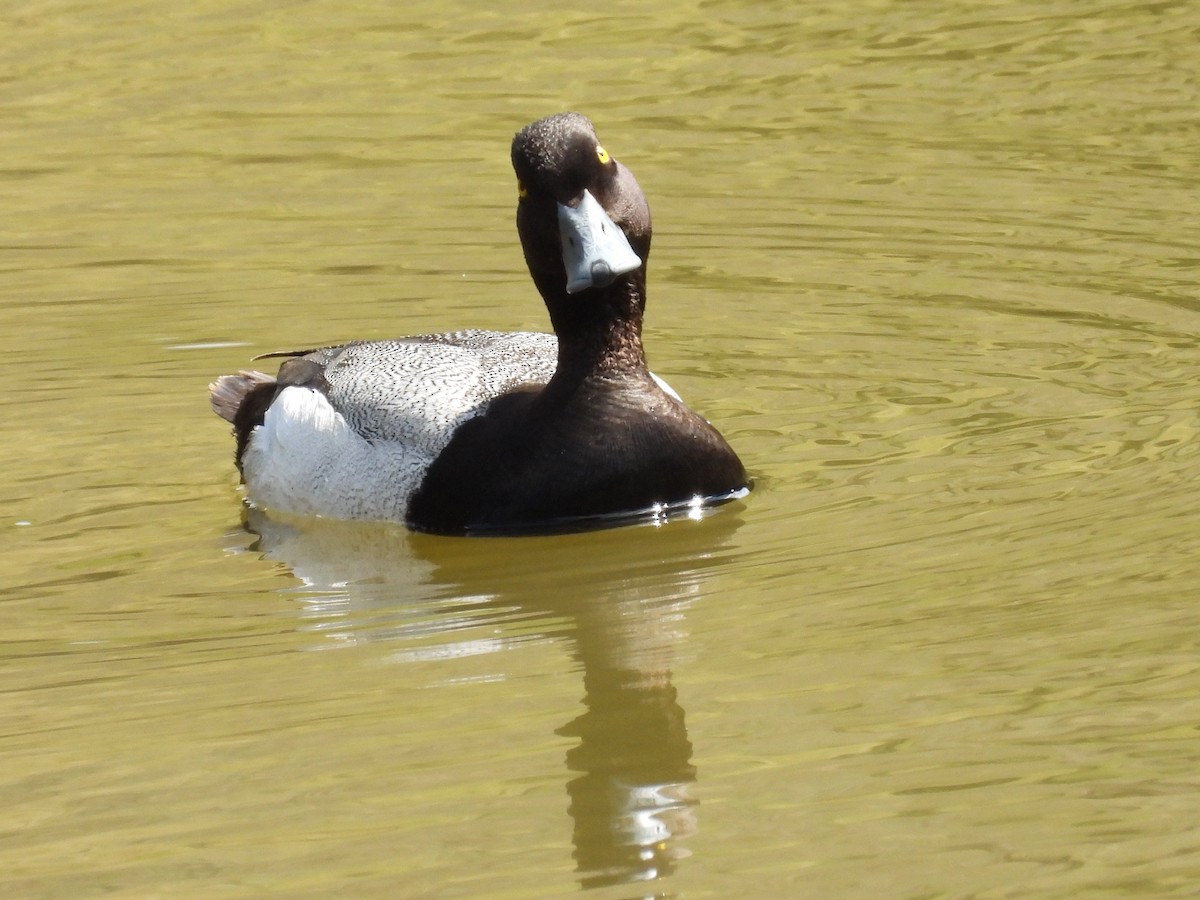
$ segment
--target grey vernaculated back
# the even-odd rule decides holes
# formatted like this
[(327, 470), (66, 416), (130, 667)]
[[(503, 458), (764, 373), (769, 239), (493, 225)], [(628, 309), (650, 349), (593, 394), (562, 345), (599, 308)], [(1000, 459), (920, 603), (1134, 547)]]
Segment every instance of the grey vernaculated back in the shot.
[(552, 334), (471, 330), (452, 333), (424, 335), (394, 340), (360, 342), (315, 351), (307, 357), (324, 365), (329, 399), (356, 432), (371, 441), (402, 441), (414, 450), (437, 454), (457, 424), (480, 413), (496, 396), (524, 384), (544, 384), (553, 376), (557, 360), (557, 340)]

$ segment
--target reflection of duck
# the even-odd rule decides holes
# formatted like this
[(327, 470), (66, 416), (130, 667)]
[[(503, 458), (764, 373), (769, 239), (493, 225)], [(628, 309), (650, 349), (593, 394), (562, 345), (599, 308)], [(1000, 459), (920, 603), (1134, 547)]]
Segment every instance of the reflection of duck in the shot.
[(661, 878), (674, 871), (676, 860), (686, 855), (680, 843), (697, 829), (689, 786), (696, 778), (683, 712), (677, 701), (669, 670), (654, 672), (589, 665), (583, 651), (586, 712), (556, 733), (579, 738), (581, 743), (566, 754), (569, 768), (581, 774), (568, 783), (574, 831), (575, 856), (584, 887)]
[(641, 340), (651, 225), (646, 199), (632, 174), (600, 147), (590, 120), (569, 112), (532, 123), (514, 137), (511, 156), (519, 181), (517, 227), (530, 273), (547, 306), (557, 336), (473, 331), (352, 344), (292, 354), (274, 378), (258, 373), (224, 376), (211, 386), (213, 408), (236, 426), (238, 463), (252, 501), (270, 510), (301, 515), (402, 521), (420, 530), (447, 533), (495, 530), (546, 530), (664, 507), (725, 500), (746, 490), (749, 481), (739, 459), (720, 434), (647, 370)]
[[(682, 844), (697, 828), (690, 784), (697, 779), (685, 722), (671, 673), (688, 605), (707, 591), (711, 571), (727, 563), (729, 539), (740, 523), (735, 515), (719, 515), (659, 528), (643, 527), (577, 535), (525, 538), (518, 541), (456, 541), (369, 524), (309, 520), (289, 525), (254, 513), (249, 525), (260, 532), (259, 549), (290, 566), (308, 584), (315, 608), (342, 613), (344, 626), (326, 616), (316, 632), (332, 644), (378, 640), (410, 643), (392, 658), (447, 658), (498, 650), (543, 633), (568, 636), (583, 671), (585, 711), (558, 731), (580, 741), (567, 754), (567, 766), (576, 774), (568, 784), (575, 856), (583, 887), (666, 877), (687, 853)], [(476, 637), (486, 629), (488, 642)]]

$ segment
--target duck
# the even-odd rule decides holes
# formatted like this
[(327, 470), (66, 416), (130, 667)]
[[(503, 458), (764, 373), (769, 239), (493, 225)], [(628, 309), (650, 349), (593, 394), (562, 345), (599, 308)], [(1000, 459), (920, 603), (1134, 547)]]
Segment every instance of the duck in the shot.
[(648, 202), (633, 173), (602, 146), (589, 117), (566, 111), (521, 127), (511, 142), (511, 158), (517, 181), (516, 227), (529, 273), (544, 302), (554, 334), (470, 329), (265, 354), (284, 359), (274, 377), (252, 369), (218, 377), (210, 386), (211, 408), (234, 427), (236, 461), (250, 506), (270, 514), (400, 522), (413, 531), (453, 535), (551, 532), (626, 523), (645, 515), (713, 506), (747, 495), (752, 483), (741, 460), (723, 436), (647, 367), (642, 334), (652, 230)]

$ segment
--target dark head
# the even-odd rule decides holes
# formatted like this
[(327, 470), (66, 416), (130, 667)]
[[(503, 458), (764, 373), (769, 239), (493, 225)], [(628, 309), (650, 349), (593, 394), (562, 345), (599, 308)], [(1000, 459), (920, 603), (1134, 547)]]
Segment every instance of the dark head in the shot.
[(517, 133), (512, 144), (512, 160), (518, 183), (517, 226), (529, 271), (548, 308), (561, 345), (579, 339), (594, 348), (602, 340), (635, 345), (640, 360), (640, 329), (645, 300), (645, 275), (651, 240), (651, 219), (646, 199), (632, 174), (600, 145), (591, 121), (578, 113), (563, 113), (534, 122)]

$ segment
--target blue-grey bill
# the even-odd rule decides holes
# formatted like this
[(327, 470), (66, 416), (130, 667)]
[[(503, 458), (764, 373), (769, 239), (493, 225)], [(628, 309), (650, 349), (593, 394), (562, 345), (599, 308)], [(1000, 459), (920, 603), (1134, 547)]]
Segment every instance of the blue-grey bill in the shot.
[(564, 263), (567, 275), (567, 292), (573, 294), (594, 287), (604, 287), (620, 276), (641, 267), (642, 261), (631, 248), (624, 234), (590, 192), (585, 190), (577, 207), (558, 204), (558, 216)]

